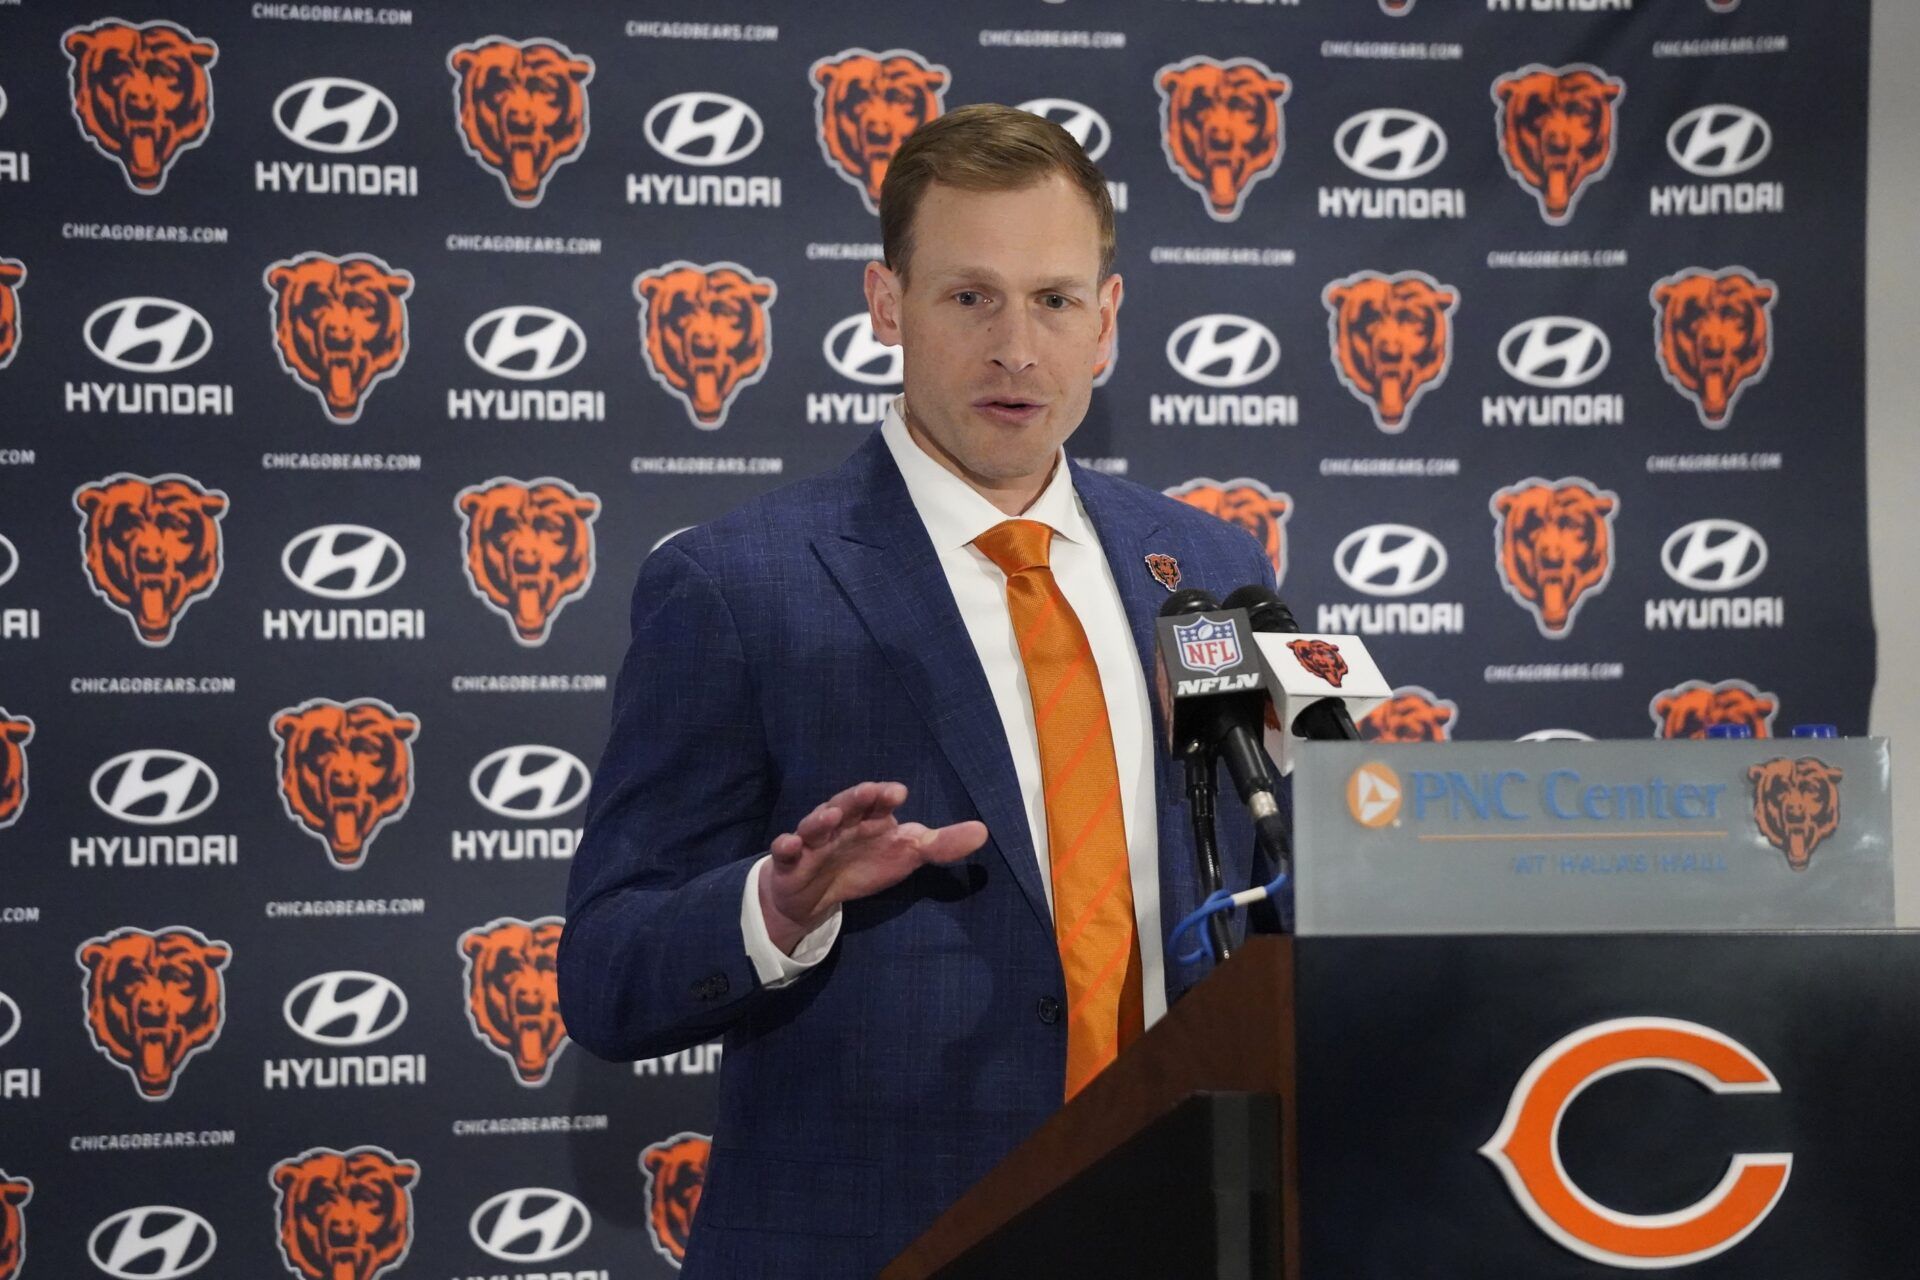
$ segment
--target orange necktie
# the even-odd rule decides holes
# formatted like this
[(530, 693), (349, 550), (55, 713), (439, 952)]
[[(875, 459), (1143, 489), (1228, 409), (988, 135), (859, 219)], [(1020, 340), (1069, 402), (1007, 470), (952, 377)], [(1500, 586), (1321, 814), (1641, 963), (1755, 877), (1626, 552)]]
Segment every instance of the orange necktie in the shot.
[(1065, 1096), (1070, 1099), (1144, 1029), (1141, 967), (1116, 760), (1104, 693), (1086, 634), (1048, 567), (1052, 528), (1036, 521), (1004, 520), (973, 543), (1006, 574), (1008, 604), (1033, 706), (1044, 790), (1055, 930), (1065, 980), (1069, 1020)]

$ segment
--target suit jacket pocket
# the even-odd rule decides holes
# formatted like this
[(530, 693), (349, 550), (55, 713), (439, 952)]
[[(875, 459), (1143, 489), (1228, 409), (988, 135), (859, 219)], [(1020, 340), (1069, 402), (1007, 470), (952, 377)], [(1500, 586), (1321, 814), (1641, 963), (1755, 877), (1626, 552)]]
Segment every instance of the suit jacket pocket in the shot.
[(803, 1157), (733, 1148), (715, 1149), (698, 1215), (704, 1225), (723, 1229), (752, 1230), (826, 1236), (860, 1237), (877, 1234), (879, 1215), (879, 1174), (876, 1162)]

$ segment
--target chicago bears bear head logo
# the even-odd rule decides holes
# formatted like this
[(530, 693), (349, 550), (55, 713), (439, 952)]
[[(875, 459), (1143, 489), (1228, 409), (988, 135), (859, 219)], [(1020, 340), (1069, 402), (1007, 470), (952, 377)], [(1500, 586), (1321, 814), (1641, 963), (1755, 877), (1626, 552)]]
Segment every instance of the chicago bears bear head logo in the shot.
[(26, 1253), (26, 1239), (23, 1206), (32, 1198), (33, 1182), (25, 1177), (11, 1177), (0, 1169), (0, 1280), (12, 1280), (21, 1275)]
[(1161, 141), (1169, 165), (1182, 182), (1203, 196), (1208, 213), (1218, 221), (1237, 220), (1254, 185), (1278, 169), (1285, 147), (1283, 104), (1290, 95), (1290, 82), (1257, 60), (1243, 57), (1225, 61), (1197, 56), (1157, 69), (1154, 80), (1161, 100)]
[(641, 338), (649, 372), (660, 385), (683, 402), (694, 425), (709, 430), (722, 427), (738, 391), (760, 380), (769, 365), (771, 340), (768, 310), (777, 296), (774, 282), (730, 261), (699, 266), (682, 259), (642, 274), (635, 280), (634, 291), (640, 303)]
[(1440, 698), (1426, 688), (1418, 686), (1402, 686), (1394, 689), (1390, 697), (1367, 713), (1356, 725), (1363, 740), (1410, 743), (1447, 741), (1451, 739), (1451, 728), (1457, 718), (1458, 708), (1454, 701)]
[(567, 1042), (557, 993), (557, 952), (564, 922), (558, 915), (529, 920), (502, 918), (464, 932), (459, 944), (467, 975), (467, 1016), (474, 1035), (511, 1064), (518, 1083), (530, 1087), (544, 1085)]
[(228, 943), (210, 940), (197, 929), (176, 926), (154, 931), (128, 927), (85, 941), (76, 951), (76, 960), (82, 970), (85, 1020), (94, 1048), (132, 1076), (139, 1096), (152, 1102), (170, 1097), (189, 1058), (215, 1044), (224, 1025), (226, 1006), (223, 972), (232, 955)]
[(385, 825), (404, 816), (413, 792), (412, 742), (419, 733), (420, 721), (379, 699), (365, 698), (346, 703), (319, 697), (275, 713), (269, 727), (276, 740), (281, 799), (288, 817), (326, 845), (330, 863), (341, 870), (360, 866), (374, 837)]
[(700, 1201), (710, 1156), (710, 1138), (687, 1131), (644, 1148), (639, 1159), (645, 1179), (649, 1203), (648, 1228), (656, 1251), (678, 1269), (685, 1256), (692, 1221)]
[(1328, 310), (1331, 353), (1336, 372), (1351, 394), (1368, 406), (1379, 429), (1393, 434), (1405, 429), (1416, 402), (1444, 381), (1452, 363), (1451, 315), (1459, 300), (1457, 291), (1422, 272), (1408, 271), (1393, 275), (1366, 270), (1328, 284), (1322, 296)]
[(1786, 855), (1789, 866), (1795, 871), (1805, 871), (1817, 846), (1837, 832), (1840, 819), (1839, 784), (1843, 775), (1840, 769), (1811, 756), (1797, 759), (1777, 758), (1750, 766), (1746, 775), (1754, 790), (1754, 819), (1761, 836)]
[(1656, 282), (1650, 295), (1655, 314), (1656, 348), (1664, 378), (1679, 392), (1694, 402), (1702, 423), (1711, 428), (1725, 427), (1741, 391), (1764, 376), (1772, 358), (1771, 312), (1778, 290), (1773, 281), (1759, 279), (1742, 267), (1734, 267), (1718, 272), (1693, 267)]
[(1275, 491), (1259, 480), (1243, 477), (1223, 482), (1198, 478), (1166, 490), (1167, 495), (1247, 530), (1263, 548), (1274, 568), (1277, 580), (1284, 581), (1287, 563), (1287, 545), (1285, 527), (1292, 512), (1292, 500), (1288, 494)]
[(1161, 553), (1149, 553), (1144, 557), (1148, 570), (1155, 580), (1169, 591), (1176, 590), (1180, 580), (1180, 569), (1174, 557)]
[(1488, 506), (1495, 518), (1495, 544), (1502, 584), (1510, 596), (1533, 614), (1540, 632), (1551, 639), (1568, 636), (1580, 607), (1607, 586), (1613, 570), (1612, 528), (1619, 497), (1578, 476), (1552, 481), (1533, 477), (1494, 492)]
[(558, 42), (542, 39), (515, 41), (495, 36), (454, 47), (447, 62), (454, 76), (456, 121), (464, 148), (483, 168), (496, 172), (512, 202), (524, 208), (538, 205), (556, 166), (577, 159), (589, 134), (587, 85), (595, 71), (592, 59), (574, 54)]
[(1350, 668), (1337, 646), (1324, 640), (1314, 639), (1301, 639), (1288, 642), (1288, 647), (1304, 669), (1337, 689)]
[(82, 563), (95, 594), (127, 616), (143, 645), (160, 646), (171, 642), (176, 625), (190, 604), (216, 589), (224, 568), (220, 521), (228, 511), (228, 496), (184, 475), (170, 474), (150, 478), (119, 473), (76, 488), (72, 501), (81, 518)]
[(598, 496), (580, 491), (567, 481), (551, 477), (523, 481), (500, 477), (460, 490), (454, 504), (462, 520), (466, 571), (471, 592), (509, 621), (516, 640), (527, 646), (544, 644), (561, 609), (590, 588), (597, 562), (592, 524), (601, 510)]
[(879, 53), (856, 47), (815, 61), (808, 72), (816, 94), (816, 138), (828, 167), (858, 190), (869, 213), (877, 214), (880, 194), (891, 163), (908, 133), (944, 112), (943, 93), (952, 81), (948, 70), (909, 50), (894, 49)]
[(1503, 160), (1511, 178), (1536, 197), (1543, 218), (1551, 225), (1563, 225), (1571, 219), (1576, 203), (1590, 184), (1605, 175), (1613, 162), (1616, 105), (1625, 93), (1625, 82), (1590, 65), (1580, 64), (1555, 69), (1533, 64), (1494, 80), (1491, 91), (1496, 107), (1496, 127)]
[(1726, 724), (1747, 726), (1754, 738), (1771, 738), (1771, 724), (1778, 710), (1778, 699), (1773, 693), (1764, 693), (1745, 680), (1727, 680), (1716, 683), (1694, 680), (1662, 691), (1649, 702), (1649, 712), (1657, 727), (1655, 737), (1670, 739), (1703, 739), (1711, 726)]
[(15, 259), (0, 257), (0, 369), (10, 364), (19, 346), (21, 327), (17, 290), (27, 275), (24, 263)]
[(202, 144), (212, 122), (212, 84), (208, 69), (218, 58), (218, 46), (171, 22), (158, 21), (135, 25), (113, 18), (65, 31), (62, 46), (69, 60), (73, 115), (81, 131), (97, 150), (120, 165), (133, 190), (148, 194), (161, 190), (173, 163), (183, 151)]
[(32, 738), (35, 726), (30, 717), (10, 715), (4, 707), (0, 707), (0, 830), (12, 825), (23, 813), (28, 795), (28, 778), (25, 746)]
[(307, 1280), (371, 1280), (399, 1266), (407, 1259), (413, 1238), (412, 1188), (420, 1176), (420, 1165), (379, 1147), (361, 1146), (345, 1151), (317, 1147), (274, 1164), (268, 1178), (275, 1190), (279, 1248), (288, 1272)]
[(272, 264), (263, 274), (264, 284), (274, 298), (272, 310), (276, 351), (283, 369), (320, 399), (330, 419), (343, 424), (357, 421), (374, 383), (399, 371), (408, 352), (408, 317), (405, 301), (415, 283), (410, 272), (395, 270), (375, 256), (360, 254), (338, 257), (313, 252)]

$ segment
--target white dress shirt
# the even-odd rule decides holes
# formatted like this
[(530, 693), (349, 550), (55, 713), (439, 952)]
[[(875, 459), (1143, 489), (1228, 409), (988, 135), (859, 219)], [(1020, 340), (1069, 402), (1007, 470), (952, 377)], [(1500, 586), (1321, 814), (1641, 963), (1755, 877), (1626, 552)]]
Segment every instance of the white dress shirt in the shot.
[[(1159, 915), (1158, 833), (1151, 714), (1143, 671), (1119, 590), (1093, 526), (1075, 492), (1062, 449), (1048, 485), (1020, 518), (1044, 523), (1055, 531), (1049, 558), (1054, 577), (1089, 638), (1107, 707), (1118, 775), (1141, 960), (1145, 1024), (1151, 1026), (1167, 1009)], [(1009, 517), (917, 445), (905, 427), (900, 396), (895, 397), (880, 431), (930, 537), (983, 670), (1005, 730), (1050, 911), (1052, 903), (1048, 834), (1038, 740), (1030, 694), (1007, 603), (1005, 574), (971, 542)], [(746, 879), (740, 918), (746, 949), (764, 986), (777, 987), (792, 981), (826, 957), (838, 935), (842, 915), (838, 908), (787, 956), (771, 941), (759, 900), (758, 885), (767, 858), (763, 856)]]

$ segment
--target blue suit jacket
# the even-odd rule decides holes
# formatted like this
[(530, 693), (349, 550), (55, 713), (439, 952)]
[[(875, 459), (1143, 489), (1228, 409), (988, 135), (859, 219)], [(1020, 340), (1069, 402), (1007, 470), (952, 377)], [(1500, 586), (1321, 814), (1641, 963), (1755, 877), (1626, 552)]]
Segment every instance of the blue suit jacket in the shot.
[[(655, 1056), (724, 1036), (713, 1152), (684, 1270), (689, 1278), (870, 1276), (1062, 1102), (1066, 1038), (1063, 982), (1052, 925), (1002, 723), (935, 551), (878, 430), (837, 470), (768, 494), (661, 547), (642, 565), (633, 596), (631, 645), (616, 683), (611, 736), (593, 782), (583, 838), (571, 869), (558, 975), (561, 1010), (572, 1039), (613, 1061)], [(746, 873), (773, 838), (841, 788), (865, 779), (902, 780), (910, 790), (901, 817), (935, 826), (980, 817), (990, 842), (962, 864), (922, 869), (891, 890), (844, 906), (843, 929), (829, 957), (791, 986), (763, 989), (743, 948), (739, 913)], [(1150, 551), (1176, 557), (1184, 585), (1224, 592), (1274, 575), (1262, 548), (1243, 530), (1144, 487), (1073, 466), (1073, 480), (1118, 581), (1149, 688), (1153, 687), (1154, 619), (1167, 594), (1144, 565)], [(1157, 775), (1162, 929), (1191, 913), (1200, 898), (1181, 772), (1163, 753)], [(1249, 883), (1250, 827), (1223, 787), (1220, 840), (1230, 885)], [(1166, 974), (1170, 1001), (1202, 975), (1168, 951)]]

